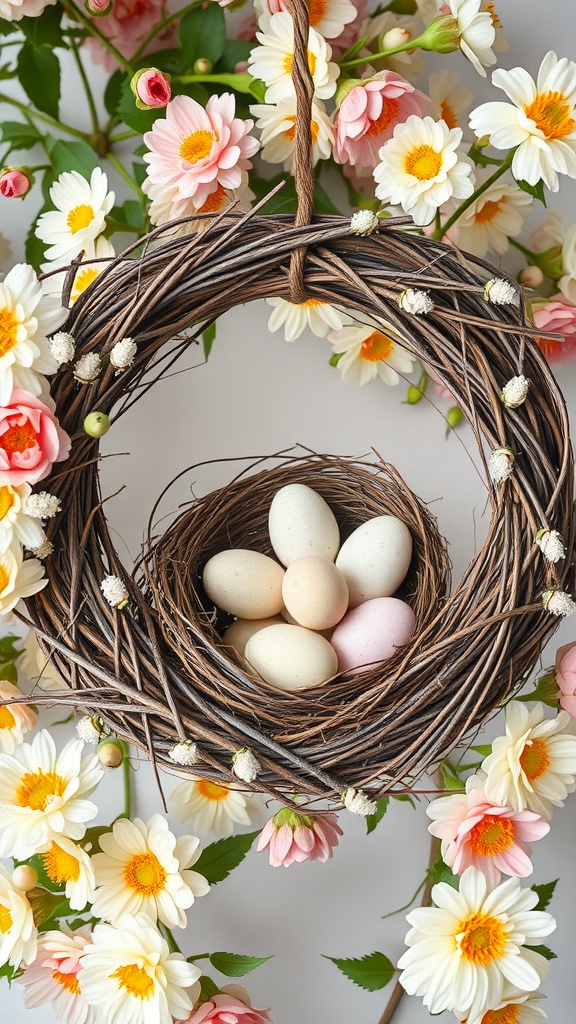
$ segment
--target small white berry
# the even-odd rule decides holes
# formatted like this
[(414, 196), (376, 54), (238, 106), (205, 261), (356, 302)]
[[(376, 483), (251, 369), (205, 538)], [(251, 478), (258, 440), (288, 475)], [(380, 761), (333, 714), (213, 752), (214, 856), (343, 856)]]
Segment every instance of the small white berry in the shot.
[(350, 233), (362, 236), (370, 235), (375, 232), (378, 228), (380, 221), (377, 215), (371, 209), (360, 209), (351, 216), (350, 223)]
[(76, 731), (78, 736), (83, 742), (94, 745), (99, 743), (103, 735), (110, 733), (102, 719), (98, 716), (83, 715), (76, 724)]
[(524, 403), (528, 393), (530, 381), (523, 375), (519, 375), (510, 379), (504, 386), (501, 393), (501, 400), (506, 407), (513, 409), (517, 408)]
[(513, 471), (514, 455), (510, 448), (503, 446), (491, 451), (489, 458), (489, 469), (491, 478), (494, 483), (499, 483), (505, 480), (511, 476)]
[(188, 740), (181, 740), (169, 749), (168, 754), (171, 760), (176, 764), (184, 766), (192, 766), (196, 764), (199, 758), (198, 747), (194, 741)]
[(45, 519), (52, 519), (61, 509), (61, 501), (57, 496), (45, 491), (30, 494), (26, 500), (24, 510), (26, 514), (34, 518)]
[(558, 590), (547, 590), (542, 596), (544, 608), (553, 614), (560, 617), (567, 617), (573, 614), (576, 610), (576, 604), (569, 593)]
[(423, 290), (418, 290), (411, 288), (406, 288), (400, 295), (398, 299), (398, 303), (402, 309), (414, 315), (424, 315), (430, 313), (434, 308), (434, 304), (428, 292)]
[(71, 334), (64, 332), (56, 332), (49, 341), (52, 356), (59, 366), (69, 362), (74, 358), (75, 352), (75, 341)]
[(100, 356), (96, 353), (87, 353), (79, 358), (74, 366), (74, 377), (81, 383), (91, 383), (97, 379), (101, 371), (101, 363)]
[(125, 584), (120, 578), (114, 575), (108, 575), (100, 582), (100, 588), (106, 601), (113, 607), (121, 609), (127, 605), (129, 600), (129, 594)]
[(488, 281), (484, 288), (484, 295), (485, 299), (493, 304), (500, 305), (518, 305), (520, 300), (520, 293), (509, 281), (499, 278), (493, 278)]
[(558, 531), (542, 528), (536, 535), (535, 541), (547, 561), (554, 563), (558, 562), (564, 559), (566, 554), (563, 540)]
[(250, 749), (245, 747), (240, 749), (233, 755), (232, 762), (233, 772), (238, 778), (247, 783), (252, 783), (257, 777), (262, 770), (259, 761)]
[(110, 364), (118, 371), (128, 368), (133, 362), (137, 352), (137, 345), (130, 337), (126, 337), (114, 345), (110, 352)]
[(345, 807), (353, 813), (365, 817), (376, 813), (377, 809), (377, 804), (373, 801), (361, 790), (357, 790), (350, 787), (343, 792), (342, 799)]
[(43, 543), (32, 549), (31, 548), (32, 553), (36, 558), (40, 559), (44, 559), (48, 557), (53, 553), (54, 549), (54, 545), (49, 541), (46, 538)]

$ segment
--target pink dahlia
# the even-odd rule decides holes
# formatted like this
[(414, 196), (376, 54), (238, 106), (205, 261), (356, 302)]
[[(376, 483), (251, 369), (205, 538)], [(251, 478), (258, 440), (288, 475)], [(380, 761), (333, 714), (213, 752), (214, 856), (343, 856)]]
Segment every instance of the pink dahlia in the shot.
[(322, 815), (312, 814), (301, 814), (290, 808), (283, 808), (266, 823), (257, 841), (257, 853), (269, 848), (269, 862), (273, 867), (288, 866), (294, 862), (302, 862), (308, 860), (318, 860), (324, 862), (332, 857), (334, 847), (338, 845), (338, 837), (343, 834), (337, 822), (337, 816), (331, 813)]
[(576, 644), (574, 642), (563, 646), (558, 649), (555, 660), (556, 682), (560, 690), (560, 706), (574, 718), (576, 718)]
[[(166, 12), (166, 0), (115, 0), (108, 14), (98, 18), (97, 27), (103, 34), (126, 59), (130, 60), (153, 29), (159, 24)], [(113, 72), (118, 66), (114, 57), (99, 39), (90, 36), (84, 41), (93, 61), (101, 65), (109, 72)], [(151, 46), (154, 52), (171, 47), (176, 44), (176, 24), (172, 23), (168, 28), (155, 36)]]
[(267, 1009), (257, 1009), (248, 1005), (243, 1001), (225, 992), (220, 992), (194, 1010), (184, 1024), (272, 1024)]
[(148, 178), (152, 184), (176, 190), (173, 198), (177, 200), (194, 198), (196, 206), (201, 206), (214, 189), (214, 182), (218, 182), (224, 189), (238, 189), (242, 183), (242, 172), (250, 169), (252, 164), (249, 158), (257, 152), (260, 143), (249, 134), (254, 122), (235, 117), (235, 98), (231, 93), (226, 93), (220, 96), (211, 95), (205, 109), (193, 99), (185, 95), (179, 95), (167, 105), (165, 117), (156, 120), (151, 131), (144, 134), (144, 140), (150, 151), (143, 156), (148, 165)]
[(26, 390), (14, 389), (8, 404), (0, 408), (0, 486), (10, 485), (15, 486), (25, 483), (33, 484), (45, 478), (50, 472), (53, 463), (67, 459), (71, 443), (69, 436), (61, 429), (54, 414), (55, 406), (53, 401), (47, 394), (41, 400)]
[(543, 303), (538, 299), (532, 306), (532, 317), (536, 327), (549, 332), (557, 332), (564, 335), (565, 341), (544, 338), (536, 338), (540, 349), (549, 363), (570, 361), (576, 357), (576, 305), (572, 305), (559, 293)]
[(359, 83), (345, 97), (335, 115), (334, 124), (335, 131), (334, 158), (339, 163), (359, 164), (364, 167), (376, 167), (379, 161), (379, 150), (383, 143), (392, 137), (395, 126), (405, 121), (411, 114), (422, 116), (430, 102), (429, 98), (417, 90), (407, 81), (398, 74), (390, 70), (383, 70), (364, 84)]
[(498, 885), (501, 874), (525, 878), (532, 873), (531, 852), (527, 844), (541, 838), (548, 833), (550, 826), (540, 815), (530, 811), (515, 811), (511, 808), (495, 805), (486, 797), (483, 778), (475, 774), (466, 781), (466, 792), (439, 798), (428, 804), (427, 813), (433, 820), (429, 827), (430, 833), (442, 840), (442, 858), (455, 874), (460, 875), (471, 865), (482, 872), (490, 886)]

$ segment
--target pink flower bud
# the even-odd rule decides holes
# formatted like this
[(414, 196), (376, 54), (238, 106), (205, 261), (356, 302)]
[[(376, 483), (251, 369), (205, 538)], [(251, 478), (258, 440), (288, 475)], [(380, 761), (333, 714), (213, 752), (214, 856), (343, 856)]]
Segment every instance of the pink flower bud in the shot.
[(114, 0), (85, 0), (85, 7), (88, 12), (96, 17), (100, 17), (109, 14), (114, 4)]
[(407, 29), (400, 26), (396, 26), (384, 34), (381, 40), (381, 45), (383, 50), (391, 50), (408, 42), (411, 37), (411, 32)]
[(136, 98), (136, 105), (141, 109), (145, 109), (166, 107), (171, 98), (170, 76), (153, 67), (136, 72), (131, 81), (131, 86)]
[(23, 198), (28, 192), (32, 186), (32, 182), (30, 178), (23, 170), (15, 168), (14, 169), (6, 168), (0, 174), (0, 194), (6, 198)]
[(249, 70), (249, 65), (247, 61), (240, 61), (235, 65), (234, 69), (234, 73), (239, 74), (246, 74)]

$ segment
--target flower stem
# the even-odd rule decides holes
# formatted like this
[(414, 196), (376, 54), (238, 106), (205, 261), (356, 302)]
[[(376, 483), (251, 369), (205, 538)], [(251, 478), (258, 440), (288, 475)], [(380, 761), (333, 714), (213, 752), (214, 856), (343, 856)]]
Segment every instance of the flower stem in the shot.
[(38, 120), (84, 141), (88, 140), (88, 136), (83, 132), (59, 121), (47, 114), (32, 109), (27, 105), (4, 94), (0, 94), (0, 103), (4, 102), (13, 106), (30, 117)]
[(121, 176), (137, 194), (140, 201), (142, 200), (142, 196), (140, 187), (125, 168), (117, 157), (112, 153), (108, 152), (106, 156), (107, 159)]
[(95, 134), (99, 134), (99, 119), (93, 94), (79, 51), (78, 44), (74, 39), (70, 38), (70, 46), (85, 92), (88, 105), (93, 128)]
[(122, 770), (123, 776), (124, 810), (122, 816), (128, 819), (131, 819), (131, 795), (130, 776), (131, 768), (129, 758), (129, 749), (128, 745), (125, 741), (120, 740), (123, 750)]
[(129, 129), (109, 138), (109, 143), (113, 144), (129, 139), (139, 136), (141, 133), (135, 131), (131, 129)]
[(131, 64), (110, 41), (97, 27), (96, 23), (96, 19), (88, 17), (72, 0), (62, 0), (62, 5), (64, 9), (83, 24), (87, 28), (90, 35), (98, 39), (125, 71), (132, 75), (133, 71)]
[(160, 922), (159, 927), (166, 940), (167, 941), (170, 953), (183, 953), (179, 946), (175, 939), (171, 930), (167, 926)]
[(338, 65), (342, 68), (349, 68), (373, 63), (379, 60), (385, 59), (398, 53), (416, 49), (420, 44), (420, 37), (415, 39), (411, 39), (404, 43), (392, 48), (373, 54), (364, 57), (360, 57), (350, 60), (344, 60)]
[(496, 170), (486, 179), (484, 183), (469, 196), (454, 212), (445, 223), (442, 228), (435, 230), (431, 237), (437, 240), (441, 240), (446, 233), (470, 206), (501, 177), (508, 170), (512, 163), (516, 148), (509, 151), (507, 155)]
[(526, 258), (532, 262), (536, 262), (536, 253), (530, 250), (515, 239), (510, 236), (508, 240), (511, 245), (522, 253)]
[(205, 0), (196, 0), (179, 10), (162, 18), (140, 45), (133, 57), (133, 61), (138, 61), (155, 37), (165, 28), (176, 20), (181, 19), (189, 12), (204, 6)]

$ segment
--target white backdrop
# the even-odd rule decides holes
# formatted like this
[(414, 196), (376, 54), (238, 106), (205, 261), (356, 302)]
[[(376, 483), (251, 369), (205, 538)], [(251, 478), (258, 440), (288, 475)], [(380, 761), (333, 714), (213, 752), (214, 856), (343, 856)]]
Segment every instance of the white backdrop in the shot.
[[(104, 453), (130, 453), (105, 460), (102, 471), (104, 495), (113, 493), (123, 482), (128, 486), (106, 506), (126, 566), (137, 553), (156, 494), (184, 467), (209, 458), (265, 455), (300, 442), (317, 451), (361, 455), (373, 446), (399, 469), (409, 484), (432, 508), (449, 543), (456, 578), (469, 561), (485, 530), (485, 495), (472, 464), (475, 445), (466, 427), (445, 440), (442, 416), (426, 401), (414, 408), (402, 404), (404, 385), (392, 390), (376, 382), (364, 390), (342, 385), (337, 371), (328, 367), (329, 345), (309, 334), (290, 345), (266, 330), (268, 307), (260, 303), (241, 308), (223, 318), (208, 366), (201, 366), (201, 354), (193, 349), (180, 365), (197, 367), (160, 383), (105, 437)], [(364, 822), (350, 814), (341, 815), (345, 833), (331, 863), (294, 865), (288, 870), (270, 868), (264, 855), (250, 854), (242, 866), (193, 908), (183, 946), (188, 954), (212, 949), (275, 957), (246, 980), (255, 1006), (269, 1006), (274, 1024), (346, 1023), (351, 1020), (377, 1024), (389, 991), (369, 994), (351, 985), (321, 954), (346, 958), (380, 949), (394, 961), (401, 955), (406, 927), (402, 914), (382, 921), (382, 916), (408, 900), (422, 877), (429, 851), (424, 805), (415, 810), (395, 803), (375, 833), (366, 838)], [(551, 834), (534, 847), (534, 882), (561, 878), (552, 909), (559, 924), (549, 943), (558, 954), (545, 988), (549, 1021), (559, 1024), (573, 1020), (574, 990), (573, 950), (576, 937), (576, 887), (573, 876), (576, 797), (554, 815)], [(573, 0), (501, 0), (498, 6), (512, 48), (498, 59), (501, 67), (522, 65), (534, 74), (548, 48), (576, 59)], [(190, 496), (224, 483), (233, 473), (225, 464), (185, 476), (170, 492), (162, 508), (169, 513)], [(0, 210), (2, 232), (11, 238), (15, 261), (23, 258), (23, 238), (34, 213), (33, 196), (24, 203), (3, 201)], [(134, 813), (145, 819), (162, 805), (149, 766), (136, 756)], [(19, 986), (2, 993), (2, 1019), (15, 1024), (53, 1024), (50, 1009), (24, 1011)], [(101, 822), (110, 821), (122, 806), (120, 775), (109, 773), (97, 796)], [(395, 1016), (396, 1024), (422, 1024), (430, 1018), (419, 1000), (405, 998)], [(576, 364), (562, 368), (559, 375), (573, 419), (576, 415)], [(576, 624), (564, 622), (541, 660), (544, 667), (552, 663), (556, 647), (576, 637)], [(549, 203), (573, 220), (574, 183), (563, 182), (561, 193)], [(501, 97), (461, 64), (478, 100)], [(253, 811), (257, 828), (269, 813), (260, 801)], [(501, 729), (501, 717), (486, 728), (486, 742)], [(62, 744), (74, 731), (67, 725), (54, 731)], [(47, 726), (59, 715), (47, 710), (41, 718)], [(168, 794), (176, 779), (166, 773), (163, 786)], [(169, 814), (176, 833), (190, 831)], [(455, 1020), (446, 1013), (438, 1020)]]

